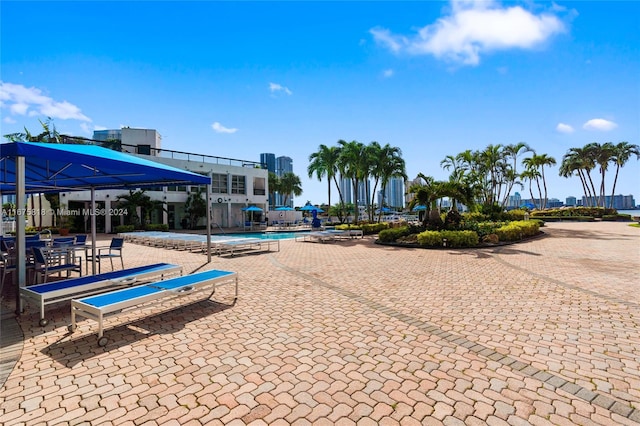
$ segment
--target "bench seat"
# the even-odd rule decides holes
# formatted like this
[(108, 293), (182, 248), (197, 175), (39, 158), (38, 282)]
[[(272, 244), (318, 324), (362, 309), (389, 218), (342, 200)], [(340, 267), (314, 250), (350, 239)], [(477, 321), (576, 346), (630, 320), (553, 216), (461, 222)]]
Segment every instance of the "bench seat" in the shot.
[(210, 270), (133, 287), (112, 291), (97, 295), (71, 300), (71, 324), (68, 329), (72, 332), (76, 330), (76, 317), (82, 317), (98, 321), (98, 345), (103, 346), (107, 345), (107, 340), (104, 336), (104, 321), (106, 317), (116, 315), (129, 309), (138, 308), (148, 304), (162, 303), (175, 298), (204, 292), (208, 294), (206, 299), (210, 299), (218, 286), (230, 283), (235, 283), (235, 291), (234, 302), (238, 296), (238, 281), (236, 272), (216, 270)]

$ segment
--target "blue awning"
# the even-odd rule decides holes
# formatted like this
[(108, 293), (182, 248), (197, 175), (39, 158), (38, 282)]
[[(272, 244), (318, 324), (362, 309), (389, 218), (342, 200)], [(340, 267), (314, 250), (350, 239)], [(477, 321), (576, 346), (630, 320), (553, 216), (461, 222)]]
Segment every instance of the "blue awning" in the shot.
[(211, 182), (209, 177), (187, 171), (128, 154), (93, 145), (60, 144), (25, 142), (13, 142), (0, 144), (0, 192), (4, 194), (16, 193), (16, 157), (25, 157), (25, 193), (35, 193), (98, 189), (131, 188), (149, 186), (162, 186), (182, 184), (207, 184)]

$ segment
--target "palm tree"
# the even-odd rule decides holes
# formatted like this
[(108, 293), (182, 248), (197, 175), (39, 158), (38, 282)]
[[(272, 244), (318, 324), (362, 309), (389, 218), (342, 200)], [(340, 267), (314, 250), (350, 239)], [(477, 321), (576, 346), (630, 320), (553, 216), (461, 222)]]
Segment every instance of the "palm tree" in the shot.
[(507, 186), (504, 199), (502, 205), (506, 206), (510, 194), (515, 184), (522, 185), (517, 179), (518, 175), (517, 167), (518, 163), (518, 158), (521, 153), (531, 152), (533, 150), (524, 142), (519, 142), (515, 144), (506, 145), (504, 148), (505, 160), (511, 158), (513, 161), (512, 167), (505, 174)]
[(369, 176), (369, 162), (365, 145), (357, 141), (347, 142), (339, 139), (338, 143), (341, 147), (340, 154), (338, 161), (338, 168), (342, 177), (346, 178), (351, 180), (354, 197), (354, 207), (355, 221), (358, 222), (359, 218), (359, 208), (358, 191), (360, 182), (363, 182)]
[(583, 188), (585, 200), (591, 200), (591, 193), (587, 179), (586, 169), (585, 165), (587, 164), (585, 161), (586, 156), (583, 149), (579, 148), (571, 148), (563, 157), (559, 172), (560, 176), (567, 178), (571, 177), (575, 173), (580, 178)]
[(537, 169), (536, 169), (532, 167), (527, 167), (521, 174), (520, 172), (520, 177), (526, 181), (527, 179), (529, 182), (529, 188), (531, 199), (535, 207), (535, 198), (533, 194), (532, 187), (532, 183), (535, 179), (536, 182), (540, 176), (540, 174)]
[[(18, 142), (23, 141), (34, 142), (61, 143), (63, 135), (58, 132), (51, 117), (47, 117), (46, 121), (38, 120), (42, 128), (42, 132), (35, 136), (24, 126), (24, 132), (20, 132), (3, 135), (9, 142)], [(55, 193), (56, 194), (44, 194), (44, 196), (49, 202), (53, 210), (57, 211), (55, 206), (59, 206), (59, 194)], [(34, 196), (29, 196), (32, 210), (35, 210), (35, 205)], [(39, 220), (38, 228), (42, 229), (42, 223), (43, 215), (42, 214), (38, 215)], [(42, 212), (42, 194), (39, 195), (40, 208), (39, 211)], [(35, 227), (35, 217), (33, 217), (33, 224)]]
[(600, 206), (605, 207), (605, 177), (609, 162), (611, 161), (614, 154), (614, 146), (611, 142), (607, 142), (602, 145), (596, 142), (594, 142), (589, 144), (585, 147), (588, 151), (594, 163), (598, 165), (601, 176), (600, 189), (598, 195), (598, 200), (597, 205)]
[(147, 192), (144, 189), (140, 190), (129, 190), (129, 194), (118, 195), (115, 200), (119, 203), (119, 207), (126, 210), (129, 224), (139, 227), (143, 225), (143, 220), (149, 220), (151, 211), (158, 208), (164, 208), (162, 201), (156, 200), (152, 200), (149, 196), (144, 193)]
[(187, 221), (190, 229), (195, 229), (200, 218), (205, 217), (207, 213), (206, 194), (201, 188), (197, 188), (191, 191), (188, 196), (184, 208), (188, 218)]
[(342, 204), (343, 200), (341, 190), (336, 178), (338, 171), (337, 165), (340, 154), (340, 149), (337, 147), (328, 147), (322, 143), (319, 147), (317, 152), (313, 153), (309, 156), (308, 175), (311, 178), (315, 172), (318, 180), (321, 180), (323, 176), (327, 176), (328, 205), (331, 206), (331, 185), (334, 182), (338, 190), (341, 202)]
[[(536, 170), (540, 169), (540, 176), (535, 179), (537, 183), (540, 196), (541, 209), (546, 208), (547, 192), (547, 188), (545, 176), (544, 171), (544, 166), (550, 166), (556, 164), (556, 160), (546, 154), (537, 154), (534, 152), (533, 156), (529, 158), (523, 160), (523, 164), (525, 164), (528, 168), (532, 168)], [(542, 180), (544, 191), (544, 196), (541, 190), (539, 180)]]
[[(384, 195), (386, 192), (387, 185), (391, 178), (400, 177), (405, 180), (407, 179), (405, 162), (402, 158), (402, 152), (400, 148), (396, 147), (392, 147), (387, 143), (378, 153), (378, 157), (375, 166), (375, 175), (379, 178), (381, 185), (382, 199), (379, 207), (378, 222), (380, 222), (382, 214), (382, 207), (384, 207)], [(376, 186), (374, 186), (374, 194), (375, 192)]]
[(268, 172), (268, 183), (270, 206), (275, 208), (276, 204), (276, 196), (275, 198), (276, 193), (280, 191), (279, 187), (280, 183), (279, 177), (273, 172)]
[(296, 196), (300, 196), (302, 193), (301, 180), (298, 176), (291, 172), (285, 172), (280, 178), (279, 188), (280, 192), (284, 194), (283, 205), (287, 205), (288, 198), (292, 195)]
[(414, 193), (414, 198), (409, 206), (412, 208), (416, 205), (423, 205), (427, 207), (427, 212), (423, 219), (423, 225), (427, 225), (429, 223), (438, 228), (441, 223), (437, 200), (447, 195), (446, 190), (446, 182), (437, 181), (432, 177), (420, 173), (416, 176), (421, 180), (421, 183), (415, 184), (409, 188), (409, 193)]
[(610, 202), (610, 208), (613, 208), (613, 204), (618, 176), (620, 168), (624, 166), (629, 160), (631, 156), (636, 155), (636, 159), (640, 159), (640, 146), (623, 141), (613, 147), (612, 157), (611, 158), (616, 166), (616, 171), (612, 189), (611, 197)]

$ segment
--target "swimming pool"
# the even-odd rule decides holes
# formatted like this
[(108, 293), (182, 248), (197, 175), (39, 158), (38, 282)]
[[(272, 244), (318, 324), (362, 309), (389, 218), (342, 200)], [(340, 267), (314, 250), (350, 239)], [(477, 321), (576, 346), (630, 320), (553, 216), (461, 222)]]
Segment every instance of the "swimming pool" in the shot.
[(294, 239), (298, 235), (302, 235), (310, 233), (308, 232), (267, 232), (263, 233), (258, 232), (254, 233), (235, 233), (215, 234), (221, 236), (221, 235), (228, 236), (244, 238), (250, 238), (273, 239), (279, 240), (288, 239)]

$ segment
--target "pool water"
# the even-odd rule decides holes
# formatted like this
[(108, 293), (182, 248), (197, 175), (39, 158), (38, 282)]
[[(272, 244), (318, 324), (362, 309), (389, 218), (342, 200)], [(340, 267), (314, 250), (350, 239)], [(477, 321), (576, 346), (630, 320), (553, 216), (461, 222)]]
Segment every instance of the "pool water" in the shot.
[[(279, 240), (286, 239), (292, 239), (299, 235), (303, 235), (309, 232), (273, 232), (261, 233), (258, 232), (254, 233), (226, 233), (223, 235), (227, 236), (250, 238), (273, 239)], [(217, 235), (221, 235), (223, 234), (215, 234)]]

